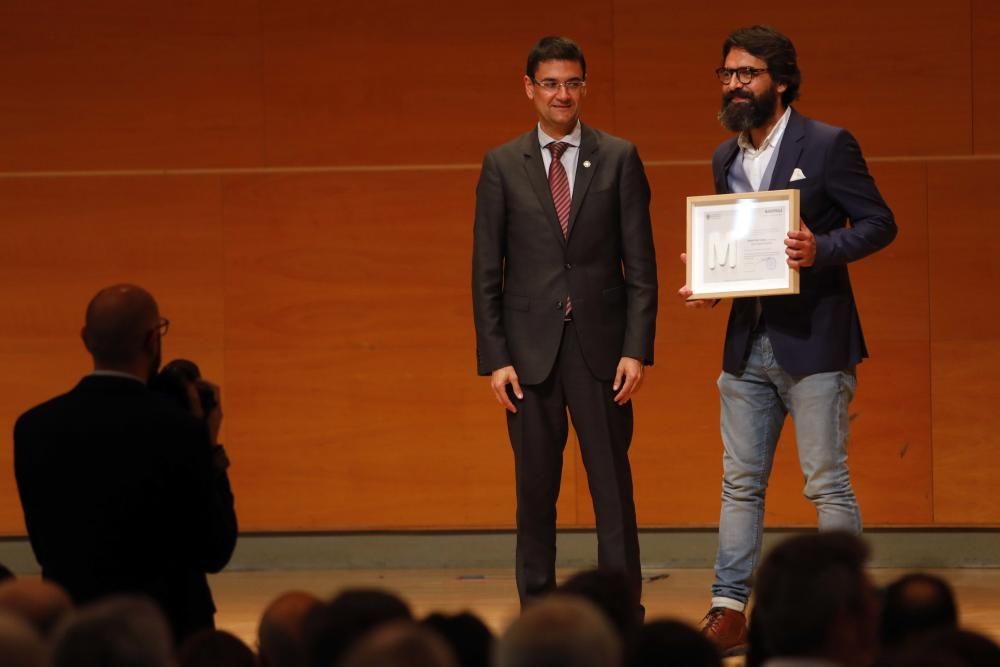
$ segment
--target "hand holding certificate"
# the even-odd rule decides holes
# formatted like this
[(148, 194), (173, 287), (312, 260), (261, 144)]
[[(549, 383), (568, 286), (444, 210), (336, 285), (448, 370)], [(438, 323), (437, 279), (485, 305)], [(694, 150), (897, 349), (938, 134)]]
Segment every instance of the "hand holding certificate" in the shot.
[(788, 294), (797, 294), (799, 290), (799, 271), (788, 266), (785, 241), (789, 232), (799, 231), (799, 191), (795, 189), (784, 190), (687, 197), (687, 283), (692, 293), (689, 300)]

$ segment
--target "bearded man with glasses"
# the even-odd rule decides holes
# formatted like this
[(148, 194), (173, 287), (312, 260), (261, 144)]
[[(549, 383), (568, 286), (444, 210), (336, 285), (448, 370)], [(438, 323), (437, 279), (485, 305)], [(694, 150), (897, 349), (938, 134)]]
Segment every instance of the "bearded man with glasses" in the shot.
[(530, 52), (523, 82), (525, 93), (533, 105), (539, 122), (529, 132), (486, 154), (476, 193), (472, 279), (478, 374), (491, 377), (492, 396), (506, 409), (508, 431), (514, 453), (517, 506), (516, 580), (522, 603), (555, 588), (556, 514), (569, 412), (579, 441), (596, 515), (599, 568), (623, 572), (638, 609), (641, 582), (638, 539), (628, 452), (633, 430), (631, 398), (642, 385), (644, 366), (652, 364), (657, 297), (657, 278), (649, 209), (650, 191), (641, 160), (633, 144), (580, 123), (581, 108), (586, 95), (586, 62), (578, 46), (566, 37), (544, 37)]
[[(738, 654), (746, 649), (747, 628), (744, 611), (754, 568), (760, 558), (765, 496), (777, 442), (787, 414), (793, 417), (800, 464), (805, 481), (803, 493), (816, 507), (819, 529), (861, 533), (861, 516), (847, 468), (848, 408), (856, 387), (855, 366), (868, 356), (846, 266), (887, 246), (897, 236), (894, 218), (869, 173), (857, 141), (849, 132), (802, 116), (790, 106), (797, 98), (801, 79), (794, 46), (786, 36), (766, 25), (735, 30), (723, 44), (723, 65), (715, 71), (722, 86), (721, 124), (738, 135), (721, 144), (713, 156), (713, 173), (718, 194), (795, 188), (800, 190), (801, 226), (785, 240), (788, 265), (801, 273), (798, 295), (740, 298), (732, 300), (719, 381), (724, 470), (718, 548), (711, 606), (702, 627), (724, 654)], [(692, 308), (713, 306), (716, 302), (686, 301)], [(687, 301), (692, 291), (685, 285), (678, 292)]]

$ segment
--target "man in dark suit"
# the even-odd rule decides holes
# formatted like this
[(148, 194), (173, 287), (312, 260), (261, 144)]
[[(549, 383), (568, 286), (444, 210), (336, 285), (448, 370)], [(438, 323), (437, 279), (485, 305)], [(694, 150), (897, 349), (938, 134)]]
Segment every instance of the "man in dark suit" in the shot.
[(16, 421), (14, 434), (16, 478), (30, 541), (44, 577), (64, 586), (76, 603), (84, 603), (112, 593), (143, 593), (161, 605), (179, 641), (196, 630), (213, 627), (215, 609), (205, 574), (223, 569), (236, 543), (237, 527), (233, 498), (225, 470), (226, 459), (216, 439), (222, 415), (217, 406), (204, 415), (196, 386), (186, 387), (192, 409), (190, 413), (162, 394), (151, 392), (146, 384), (159, 368), (162, 336), (170, 323), (160, 317), (154, 298), (142, 288), (120, 284), (100, 291), (88, 305), (82, 336), (96, 369), (71, 390), (28, 411)]
[[(724, 465), (720, 538), (711, 608), (704, 621), (704, 630), (726, 654), (746, 649), (745, 606), (750, 593), (750, 578), (760, 555), (765, 494), (775, 449), (786, 414), (793, 415), (800, 463), (805, 480), (804, 495), (816, 506), (819, 529), (861, 533), (861, 517), (847, 469), (848, 405), (855, 391), (855, 367), (867, 354), (846, 266), (888, 245), (897, 234), (894, 219), (868, 171), (857, 142), (847, 131), (806, 118), (789, 106), (798, 96), (800, 76), (794, 47), (789, 39), (770, 27), (756, 26), (735, 31), (723, 45), (723, 65), (716, 72), (723, 85), (722, 124), (739, 135), (721, 144), (712, 160), (717, 193), (797, 188), (800, 192), (801, 228), (785, 240), (788, 265), (801, 272), (799, 295), (734, 299), (726, 334), (722, 374), (719, 379)], [(687, 299), (692, 292), (685, 286), (679, 293)], [(715, 305), (695, 300), (691, 307)]]
[(599, 567), (625, 572), (638, 601), (641, 583), (637, 530), (628, 452), (632, 434), (631, 398), (643, 383), (643, 366), (652, 364), (657, 298), (656, 266), (649, 213), (650, 190), (634, 145), (579, 123), (586, 92), (586, 63), (577, 45), (564, 37), (544, 37), (530, 52), (523, 86), (539, 117), (537, 128), (486, 154), (477, 189), (472, 278), (478, 373), (491, 376), (491, 387), (498, 402), (506, 408), (509, 434), (514, 452), (517, 500), (516, 578), (521, 602), (555, 587), (556, 509), (569, 412), (579, 439), (596, 515)]

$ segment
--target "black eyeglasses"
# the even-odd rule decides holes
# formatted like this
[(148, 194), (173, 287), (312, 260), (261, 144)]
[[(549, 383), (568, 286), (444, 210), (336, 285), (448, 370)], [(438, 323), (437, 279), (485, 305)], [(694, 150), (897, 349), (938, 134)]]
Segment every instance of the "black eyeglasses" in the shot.
[(565, 88), (567, 92), (572, 93), (578, 92), (586, 86), (586, 81), (577, 79), (561, 82), (551, 79), (546, 79), (541, 81), (533, 80), (533, 83), (548, 92), (556, 92), (561, 87)]
[(165, 336), (169, 330), (170, 320), (161, 317), (157, 325), (148, 332), (151, 334), (157, 331), (161, 338)]
[(736, 75), (738, 81), (742, 84), (750, 84), (754, 78), (760, 74), (768, 71), (768, 68), (755, 68), (747, 66), (746, 67), (732, 68), (721, 67), (714, 71), (721, 84), (729, 84), (734, 74)]

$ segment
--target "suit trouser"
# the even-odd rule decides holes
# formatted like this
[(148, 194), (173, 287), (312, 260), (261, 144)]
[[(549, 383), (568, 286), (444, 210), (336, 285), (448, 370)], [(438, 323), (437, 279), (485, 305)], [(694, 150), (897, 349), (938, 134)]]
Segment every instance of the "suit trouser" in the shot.
[(555, 587), (556, 534), (556, 502), (559, 494), (564, 450), (568, 434), (567, 407), (578, 436), (595, 512), (598, 542), (598, 568), (623, 571), (638, 600), (641, 589), (641, 575), (637, 529), (630, 467), (627, 454), (633, 431), (632, 403), (617, 406), (613, 400), (612, 382), (599, 380), (592, 375), (582, 355), (573, 322), (566, 323), (556, 363), (548, 378), (540, 384), (523, 386), (524, 399), (512, 399), (518, 409), (517, 414), (507, 413), (509, 434), (515, 457), (517, 505), (516, 580), (521, 603)]

